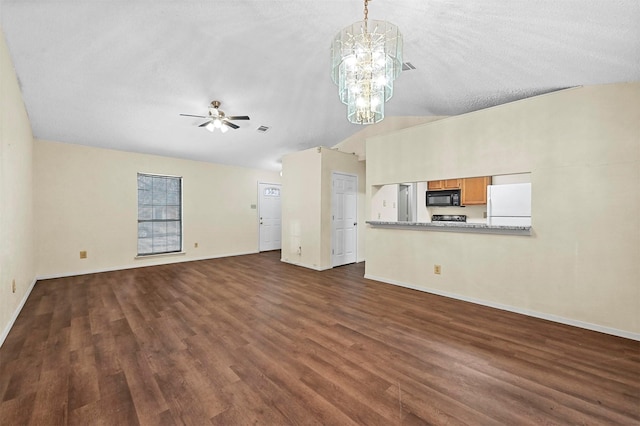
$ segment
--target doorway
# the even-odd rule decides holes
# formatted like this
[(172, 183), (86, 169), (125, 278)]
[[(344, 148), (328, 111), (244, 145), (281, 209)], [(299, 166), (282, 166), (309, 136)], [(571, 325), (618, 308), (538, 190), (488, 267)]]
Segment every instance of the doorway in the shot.
[(336, 172), (332, 172), (332, 267), (353, 263), (357, 261), (356, 251), (357, 247), (357, 176)]
[(258, 199), (259, 203), (259, 251), (264, 251), (277, 250), (281, 249), (281, 185), (277, 184), (259, 183), (258, 186), (259, 195)]
[(397, 216), (398, 222), (415, 222), (415, 191), (414, 184), (399, 184), (398, 187)]

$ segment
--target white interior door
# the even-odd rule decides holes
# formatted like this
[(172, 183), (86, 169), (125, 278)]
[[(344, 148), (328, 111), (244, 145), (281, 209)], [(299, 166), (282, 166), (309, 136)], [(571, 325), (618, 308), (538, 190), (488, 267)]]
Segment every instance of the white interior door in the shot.
[(357, 176), (333, 172), (332, 177), (332, 267), (357, 262), (356, 252), (357, 244)]
[(259, 193), (259, 233), (260, 237), (259, 246), (259, 251), (277, 250), (281, 249), (281, 185), (277, 184), (273, 184), (259, 183), (258, 187)]

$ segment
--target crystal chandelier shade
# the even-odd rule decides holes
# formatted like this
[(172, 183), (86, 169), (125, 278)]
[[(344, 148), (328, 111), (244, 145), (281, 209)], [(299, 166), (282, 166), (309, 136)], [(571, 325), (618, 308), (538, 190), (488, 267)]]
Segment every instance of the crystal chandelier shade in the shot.
[(380, 122), (384, 117), (384, 103), (390, 99), (393, 94), (393, 83), (402, 69), (402, 36), (397, 27), (389, 22), (367, 19), (367, 0), (365, 0), (365, 19), (346, 27), (335, 36), (331, 47), (332, 69), (332, 80), (338, 87), (340, 100), (347, 105), (347, 117), (350, 122), (356, 124), (370, 124)]

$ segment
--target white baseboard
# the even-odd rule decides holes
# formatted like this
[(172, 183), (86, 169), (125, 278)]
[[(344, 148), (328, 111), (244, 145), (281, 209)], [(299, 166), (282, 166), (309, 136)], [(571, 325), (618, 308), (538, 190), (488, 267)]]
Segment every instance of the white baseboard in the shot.
[(640, 333), (636, 333), (581, 321), (550, 314), (497, 303), (438, 290), (409, 284), (394, 280), (375, 276), (369, 274), (365, 274), (365, 278), (389, 284), (395, 285), (420, 291), (450, 298), (503, 310), (546, 320), (612, 335), (638, 341), (640, 341)]
[(34, 278), (32, 282), (26, 292), (21, 301), (14, 312), (14, 313), (0, 336), (0, 347), (2, 346), (5, 340), (12, 328), (20, 313), (32, 291), (37, 281), (37, 278)]
[(290, 264), (296, 266), (298, 266), (317, 271), (323, 271), (328, 270), (333, 268), (331, 267), (319, 267), (302, 263), (297, 263), (281, 258), (281, 262)]
[(205, 260), (254, 254), (258, 253), (258, 251), (251, 251), (249, 252), (244, 252), (234, 253), (212, 256), (208, 256), (193, 258), (186, 258), (182, 257), (178, 259), (171, 259), (161, 263), (141, 264), (132, 264), (120, 266), (116, 266), (107, 268), (91, 269), (73, 272), (60, 273), (40, 275), (36, 276), (36, 280), (41, 280), (59, 278), (107, 272), (147, 267), (158, 266), (175, 263), (179, 263)]

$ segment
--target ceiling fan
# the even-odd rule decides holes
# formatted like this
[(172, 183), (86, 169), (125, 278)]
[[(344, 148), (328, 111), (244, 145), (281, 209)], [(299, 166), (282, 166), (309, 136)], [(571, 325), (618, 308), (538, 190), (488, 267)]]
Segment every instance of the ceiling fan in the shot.
[(224, 134), (230, 128), (238, 130), (239, 126), (231, 122), (231, 120), (250, 120), (249, 116), (226, 116), (224, 112), (218, 108), (222, 102), (214, 100), (211, 103), (208, 109), (208, 116), (185, 114), (180, 114), (180, 116), (194, 117), (206, 119), (208, 120), (201, 124), (197, 127), (203, 127), (212, 132), (217, 128), (221, 130)]

